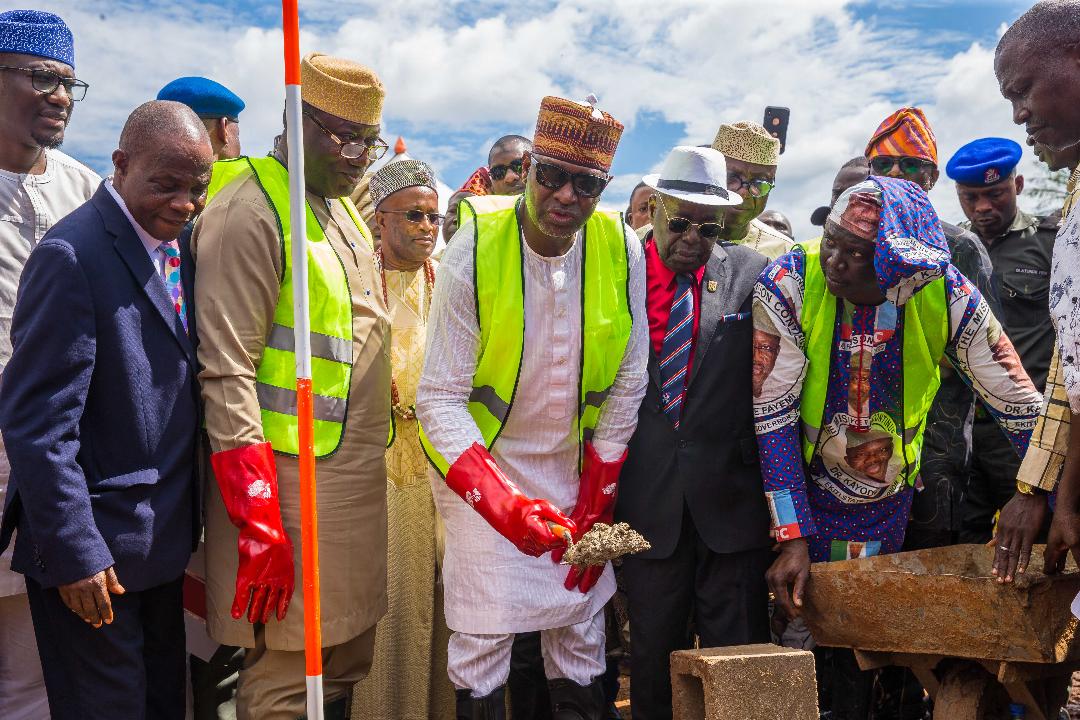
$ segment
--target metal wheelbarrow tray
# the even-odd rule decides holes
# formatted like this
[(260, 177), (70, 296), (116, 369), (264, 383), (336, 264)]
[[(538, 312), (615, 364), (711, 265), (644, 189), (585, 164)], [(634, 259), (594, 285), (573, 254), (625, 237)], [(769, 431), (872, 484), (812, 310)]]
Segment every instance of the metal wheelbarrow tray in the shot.
[[(1006, 691), (1010, 700), (1028, 705), (1028, 718), (1047, 717), (1059, 694), (1058, 681), (1080, 665), (1080, 641), (1076, 640), (1078, 624), (1069, 607), (1080, 589), (1080, 572), (1071, 560), (1064, 574), (1050, 577), (1041, 572), (1043, 546), (1033, 549), (1031, 567), (1011, 585), (1000, 585), (992, 575), (993, 548), (980, 545), (962, 545), (812, 565), (803, 612), (805, 620), (819, 645), (854, 648), (860, 665), (865, 670), (892, 664), (910, 667), (933, 697), (955, 685), (959, 686), (934, 701), (941, 710), (963, 685), (969, 697), (975, 683), (985, 686), (975, 697)], [(934, 718), (998, 717), (995, 713), (973, 710), (969, 713), (956, 707)]]

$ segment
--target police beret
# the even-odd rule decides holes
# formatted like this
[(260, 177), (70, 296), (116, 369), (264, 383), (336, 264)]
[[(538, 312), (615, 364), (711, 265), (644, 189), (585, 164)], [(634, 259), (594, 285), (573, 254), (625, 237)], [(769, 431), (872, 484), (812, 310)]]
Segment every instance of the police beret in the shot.
[(964, 145), (950, 159), (946, 167), (946, 174), (958, 184), (976, 187), (993, 185), (1008, 177), (1012, 173), (1022, 156), (1022, 150), (1019, 144), (1009, 139), (991, 137), (976, 140)]
[(206, 118), (216, 118), (225, 117), (237, 122), (239, 113), (245, 108), (245, 103), (237, 95), (221, 84), (203, 77), (181, 77), (167, 84), (158, 94), (156, 99), (176, 101), (188, 105), (198, 116)]

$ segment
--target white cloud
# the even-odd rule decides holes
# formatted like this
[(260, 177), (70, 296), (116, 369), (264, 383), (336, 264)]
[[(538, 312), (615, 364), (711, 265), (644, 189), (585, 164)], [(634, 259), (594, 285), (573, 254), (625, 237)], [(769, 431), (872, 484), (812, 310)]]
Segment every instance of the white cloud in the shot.
[[(878, 123), (901, 103), (920, 103), (938, 134), (942, 166), (958, 145), (980, 135), (994, 134), (1023, 140), (998, 92), (992, 69), (992, 49), (975, 43), (959, 53), (945, 54), (933, 28), (885, 27), (857, 20), (850, 0), (747, 2), (743, 0), (618, 0), (548, 0), (524, 9), (517, 3), (408, 0), (389, 3), (306, 1), (302, 48), (344, 55), (375, 67), (387, 88), (386, 121), (388, 140), (405, 131), (411, 155), (430, 161), (454, 187), (485, 157), (487, 144), (499, 134), (530, 131), (541, 95), (598, 93), (604, 107), (632, 127), (637, 117), (649, 112), (685, 127), (684, 142), (709, 142), (721, 121), (760, 120), (764, 105), (787, 105), (793, 110), (788, 152), (783, 156), (771, 207), (790, 215), (801, 238), (813, 232), (807, 220), (812, 209), (827, 200), (835, 168), (858, 153)], [(76, 34), (78, 73), (92, 84), (90, 95), (73, 118), (68, 147), (76, 155), (107, 158), (126, 114), (170, 79), (183, 74), (211, 75), (238, 91), (249, 104), (241, 120), (245, 149), (261, 154), (280, 128), (282, 93), (281, 37), (275, 13), (256, 3), (174, 5), (158, 0), (138, 4), (116, 0), (60, 0), (49, 7), (66, 18)], [(960, 220), (954, 189), (944, 179), (931, 195), (945, 219)], [(620, 177), (605, 196), (606, 204), (621, 208), (637, 177)], [(640, 156), (662, 158), (668, 148), (659, 146)], [(653, 168), (629, 168), (643, 174)]]

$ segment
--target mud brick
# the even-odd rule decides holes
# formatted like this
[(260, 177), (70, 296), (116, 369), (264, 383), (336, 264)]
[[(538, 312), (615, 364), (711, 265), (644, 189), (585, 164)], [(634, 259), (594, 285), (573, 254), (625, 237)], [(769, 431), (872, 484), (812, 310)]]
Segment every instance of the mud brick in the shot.
[(671, 670), (674, 720), (777, 720), (819, 720), (814, 659), (810, 652), (791, 649), (769, 644), (677, 651), (671, 655)]

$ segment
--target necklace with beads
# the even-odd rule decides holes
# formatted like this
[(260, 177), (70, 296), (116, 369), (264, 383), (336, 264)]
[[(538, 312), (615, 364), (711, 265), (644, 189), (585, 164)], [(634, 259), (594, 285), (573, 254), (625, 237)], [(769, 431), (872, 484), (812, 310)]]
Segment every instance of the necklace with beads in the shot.
[[(420, 299), (420, 320), (426, 324), (427, 310), (430, 305), (435, 279), (434, 266), (429, 257), (424, 262), (423, 266), (424, 278), (424, 294)], [(392, 411), (399, 417), (405, 420), (416, 420), (415, 405), (402, 405), (396, 381), (392, 373), (391, 386)], [(380, 277), (384, 302), (388, 310), (390, 310), (388, 286), (381, 245), (374, 254), (375, 261)]]

